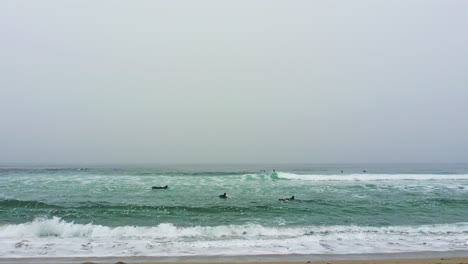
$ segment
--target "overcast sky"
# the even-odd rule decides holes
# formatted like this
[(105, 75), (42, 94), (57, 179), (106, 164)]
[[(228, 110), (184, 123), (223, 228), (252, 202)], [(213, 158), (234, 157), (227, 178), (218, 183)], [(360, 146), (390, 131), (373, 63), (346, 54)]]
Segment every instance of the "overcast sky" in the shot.
[(183, 163), (268, 162), (468, 162), (468, 1), (431, 0), (359, 1), (238, 1), (94, 1), (36, 1), (6, 0), (0, 2), (0, 163)]

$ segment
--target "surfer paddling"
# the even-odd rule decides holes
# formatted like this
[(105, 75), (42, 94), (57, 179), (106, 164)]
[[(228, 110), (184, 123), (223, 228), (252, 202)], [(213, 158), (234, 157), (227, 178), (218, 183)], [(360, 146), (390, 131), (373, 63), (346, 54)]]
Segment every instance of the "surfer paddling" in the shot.
[(164, 186), (153, 186), (152, 189), (168, 189), (168, 185)]
[(291, 196), (290, 198), (280, 198), (279, 201), (288, 201), (295, 200), (295, 196)]

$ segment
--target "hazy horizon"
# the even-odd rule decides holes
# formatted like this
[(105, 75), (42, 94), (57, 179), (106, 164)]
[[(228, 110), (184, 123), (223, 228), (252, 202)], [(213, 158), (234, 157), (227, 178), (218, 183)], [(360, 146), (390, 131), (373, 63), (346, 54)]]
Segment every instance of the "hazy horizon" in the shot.
[(210, 164), (243, 163), (259, 164), (296, 163), (467, 163), (468, 157), (468, 1), (450, 1), (242, 1), (229, 2), (207, 1), (120, 1), (18, 1), (0, 2), (0, 164)]

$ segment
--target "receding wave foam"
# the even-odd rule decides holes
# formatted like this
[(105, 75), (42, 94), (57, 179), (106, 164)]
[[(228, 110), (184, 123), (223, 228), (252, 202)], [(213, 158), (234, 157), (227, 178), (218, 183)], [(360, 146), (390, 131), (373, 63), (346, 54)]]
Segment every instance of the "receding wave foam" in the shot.
[(361, 174), (352, 174), (330, 175), (315, 175), (297, 174), (285, 172), (278, 172), (278, 178), (281, 179), (297, 180), (312, 181), (382, 181), (405, 180), (468, 180), (468, 174), (369, 174), (365, 173)]
[(146, 256), (241, 255), (283, 254), (333, 254), (406, 252), (459, 250), (466, 249), (468, 238), (468, 223), (461, 223), (444, 225), (375, 227), (361, 226), (320, 226), (298, 227), (267, 227), (255, 224), (242, 225), (179, 227), (169, 223), (163, 223), (153, 227), (133, 226), (112, 227), (90, 224), (77, 224), (55, 217), (51, 219), (37, 219), (31, 222), (21, 224), (0, 226), (0, 257), (33, 257), (48, 256), (61, 257), (84, 256)]

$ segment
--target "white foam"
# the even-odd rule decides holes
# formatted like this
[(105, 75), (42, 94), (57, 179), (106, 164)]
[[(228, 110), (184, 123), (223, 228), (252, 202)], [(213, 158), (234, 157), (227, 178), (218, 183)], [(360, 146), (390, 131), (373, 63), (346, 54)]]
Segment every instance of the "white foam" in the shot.
[(383, 181), (406, 180), (468, 180), (468, 174), (372, 174), (368, 173), (358, 174), (324, 175), (317, 175), (297, 174), (285, 172), (278, 172), (278, 178), (283, 179), (297, 180), (310, 181)]
[(0, 257), (38, 257), (43, 256), (54, 257), (91, 256), (157, 256), (230, 255), (291, 254), (320, 254), (383, 253), (431, 251), (466, 250), (468, 238), (468, 223), (441, 225), (377, 227), (353, 226), (266, 227), (255, 224), (242, 225), (179, 227), (169, 223), (161, 224), (152, 227), (132, 226), (110, 227), (91, 224), (78, 224), (64, 221), (59, 218), (37, 219), (32, 222), (21, 224), (0, 226)]

